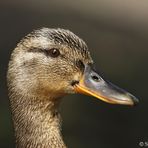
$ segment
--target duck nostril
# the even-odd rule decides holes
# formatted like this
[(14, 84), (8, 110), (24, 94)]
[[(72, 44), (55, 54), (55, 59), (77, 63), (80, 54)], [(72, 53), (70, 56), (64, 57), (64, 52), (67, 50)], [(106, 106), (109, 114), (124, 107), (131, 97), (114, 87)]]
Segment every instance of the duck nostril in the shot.
[(73, 86), (79, 83), (79, 81), (73, 80), (71, 83), (72, 87)]
[(100, 78), (96, 75), (92, 74), (94, 75), (91, 75), (91, 77), (95, 82), (99, 82), (100, 80)]

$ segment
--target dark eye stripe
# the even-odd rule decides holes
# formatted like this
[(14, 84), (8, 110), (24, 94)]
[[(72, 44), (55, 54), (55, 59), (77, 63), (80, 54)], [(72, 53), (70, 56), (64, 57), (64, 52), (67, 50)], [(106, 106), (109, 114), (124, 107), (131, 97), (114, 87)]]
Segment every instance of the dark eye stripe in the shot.
[(34, 47), (30, 48), (28, 52), (39, 52), (43, 53), (47, 56), (53, 57), (57, 57), (61, 54), (60, 53), (59, 49), (55, 48), (47, 49), (37, 48)]
[(84, 63), (80, 60), (77, 60), (76, 62), (76, 66), (81, 70), (83, 71), (85, 67)]
[(63, 55), (61, 55), (61, 57), (67, 60), (67, 58), (69, 62), (70, 60), (73, 64), (74, 62), (76, 66), (82, 71), (84, 71), (85, 67), (84, 63), (80, 60), (75, 60), (77, 61), (72, 60), (67, 57), (66, 57)]
[[(49, 56), (54, 57), (54, 58), (59, 56), (60, 54), (59, 50), (55, 48), (50, 49), (46, 49), (31, 47), (33, 48), (29, 48), (31, 49), (27, 51), (30, 52), (39, 52), (43, 53), (47, 56)], [(76, 60), (75, 63), (78, 68), (83, 71), (84, 71), (85, 67), (84, 63), (80, 60)], [(67, 60), (67, 59), (71, 61), (71, 62), (75, 62), (74, 61), (69, 59), (63, 55), (61, 55), (61, 57)], [(58, 50), (56, 52), (56, 54), (54, 50)]]
[(43, 50), (45, 49), (32, 47), (27, 51), (30, 52), (45, 52)]

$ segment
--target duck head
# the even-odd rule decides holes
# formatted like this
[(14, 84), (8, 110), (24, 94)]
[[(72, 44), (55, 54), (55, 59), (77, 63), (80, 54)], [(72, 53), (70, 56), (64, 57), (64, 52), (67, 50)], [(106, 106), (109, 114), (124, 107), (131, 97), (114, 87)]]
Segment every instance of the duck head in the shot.
[(72, 93), (81, 93), (93, 96), (99, 99), (109, 103), (116, 104), (133, 105), (137, 103), (138, 101), (133, 95), (103, 79), (100, 74), (95, 71), (93, 67), (94, 64), (87, 46), (84, 41), (70, 31), (62, 29), (52, 29), (45, 28), (34, 31), (28, 35), (19, 43), (17, 47), (14, 51), (12, 55), (13, 61), (15, 64), (11, 64), (10, 70), (13, 65), (15, 65), (15, 69), (17, 69), (17, 75), (12, 75), (16, 80), (19, 76), (19, 80), (18, 84), (19, 88), (26, 88), (19, 91), (23, 92), (25, 90), (29, 90), (23, 93), (28, 93), (32, 95), (49, 96), (53, 96), (53, 98), (61, 97), (61, 96)]

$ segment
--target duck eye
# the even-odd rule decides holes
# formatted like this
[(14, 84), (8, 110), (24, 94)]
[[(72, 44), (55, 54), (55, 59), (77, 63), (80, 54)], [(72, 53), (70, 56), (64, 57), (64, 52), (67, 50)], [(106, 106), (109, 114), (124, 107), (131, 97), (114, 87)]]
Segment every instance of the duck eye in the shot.
[(54, 58), (59, 56), (60, 54), (60, 53), (59, 49), (55, 48), (53, 48), (49, 50), (46, 50), (46, 54), (49, 56), (54, 57)]

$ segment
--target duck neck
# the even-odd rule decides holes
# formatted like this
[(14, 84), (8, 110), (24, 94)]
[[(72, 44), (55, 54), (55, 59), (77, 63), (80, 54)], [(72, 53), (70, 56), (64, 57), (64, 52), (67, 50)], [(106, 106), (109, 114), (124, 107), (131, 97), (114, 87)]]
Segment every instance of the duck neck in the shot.
[(10, 101), (11, 103), (12, 113), (15, 131), (16, 141), (16, 147), (19, 148), (25, 148), (51, 147), (55, 147), (61, 148), (66, 147), (63, 141), (61, 134), (60, 120), (60, 116), (57, 109), (58, 109), (59, 99), (52, 101), (50, 101), (54, 99), (52, 98), (41, 98), (31, 97), (25, 96), (27, 97), (21, 96), (13, 97), (13, 95), (11, 95)]

